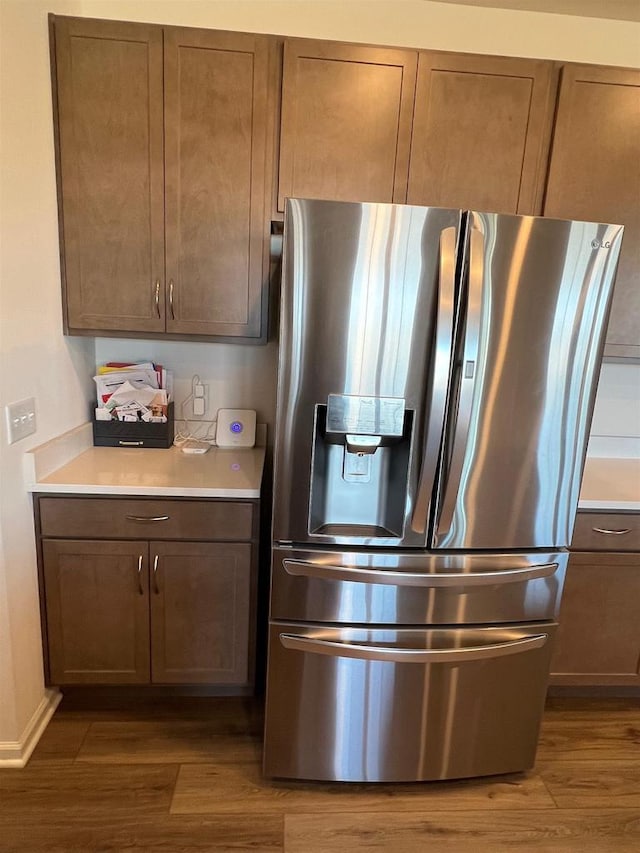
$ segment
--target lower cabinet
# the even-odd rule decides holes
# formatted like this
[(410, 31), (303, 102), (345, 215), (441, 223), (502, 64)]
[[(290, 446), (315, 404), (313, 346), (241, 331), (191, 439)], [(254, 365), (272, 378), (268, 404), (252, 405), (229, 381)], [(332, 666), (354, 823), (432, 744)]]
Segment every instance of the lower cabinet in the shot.
[[(580, 512), (572, 547), (586, 546), (593, 550), (573, 551), (569, 559), (554, 654), (551, 665), (551, 686), (582, 687), (640, 687), (640, 554), (634, 550), (624, 551), (626, 547), (635, 548), (640, 527), (640, 516), (619, 514), (607, 516)], [(612, 547), (611, 540), (616, 542), (617, 551), (597, 550)]]
[(147, 683), (150, 679), (149, 614), (149, 577), (143, 554), (149, 552), (146, 542), (72, 541), (45, 540), (43, 545), (44, 599), (47, 631), (44, 638), (49, 658), (50, 681), (55, 684), (76, 683)]
[[(60, 517), (65, 508), (75, 511), (72, 498), (48, 498), (40, 519), (44, 524), (39, 550), (44, 652), (50, 685), (110, 684), (225, 685), (225, 692), (247, 692), (253, 683), (256, 605), (256, 542), (192, 541), (169, 539), (109, 539), (53, 538), (47, 518)], [(155, 504), (150, 513), (141, 499), (135, 512), (124, 516), (141, 526), (162, 524), (188, 512), (188, 503), (167, 501), (159, 511)], [(119, 524), (118, 515), (132, 503), (112, 500), (115, 529)], [(97, 500), (96, 511), (104, 509), (105, 499), (87, 499), (81, 512), (90, 514), (93, 500)], [(211, 529), (207, 535), (223, 537), (226, 531)], [(197, 509), (203, 519), (207, 516), (200, 500)], [(67, 506), (50, 505), (57, 499)]]

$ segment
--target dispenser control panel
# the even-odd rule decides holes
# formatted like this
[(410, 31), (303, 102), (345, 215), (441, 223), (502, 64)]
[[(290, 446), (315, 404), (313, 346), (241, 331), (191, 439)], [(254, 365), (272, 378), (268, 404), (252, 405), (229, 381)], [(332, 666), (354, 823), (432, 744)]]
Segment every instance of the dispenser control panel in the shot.
[(402, 436), (404, 427), (405, 399), (399, 398), (328, 394), (326, 425), (327, 432), (347, 434), (389, 436)]

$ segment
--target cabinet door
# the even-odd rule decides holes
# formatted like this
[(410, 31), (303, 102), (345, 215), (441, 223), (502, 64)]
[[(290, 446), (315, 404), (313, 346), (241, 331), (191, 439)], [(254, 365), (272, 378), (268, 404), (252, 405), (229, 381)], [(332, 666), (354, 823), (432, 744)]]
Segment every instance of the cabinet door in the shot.
[(285, 197), (308, 197), (348, 201), (405, 202), (417, 57), (416, 52), (319, 41), (291, 39), (285, 42), (284, 53), (278, 209), (283, 211)]
[(146, 542), (58, 540), (43, 540), (43, 559), (47, 631), (51, 684), (113, 684), (148, 683), (150, 678), (149, 622), (148, 547)]
[(638, 619), (640, 596), (640, 554), (604, 553), (587, 553), (571, 553), (566, 577), (555, 649), (551, 665), (552, 685), (590, 686), (611, 685), (640, 685), (640, 623)]
[(269, 37), (246, 34), (187, 29), (165, 28), (165, 83), (167, 332), (183, 334), (252, 337), (265, 337), (269, 228), (267, 204), (270, 200), (270, 120), (266, 111), (271, 78)]
[(252, 600), (251, 546), (247, 544), (164, 542), (151, 542), (151, 604), (152, 682), (159, 683), (249, 684), (250, 680), (250, 627), (253, 623)]
[(103, 330), (149, 332), (164, 330), (164, 241), (162, 71), (162, 29), (152, 26), (75, 18), (56, 18), (54, 23), (57, 124), (59, 212), (66, 332)]
[(539, 211), (544, 178), (543, 163), (549, 136), (556, 76), (551, 62), (512, 58), (429, 52), (420, 54), (412, 141), (408, 196), (408, 203), (464, 208), (503, 213), (535, 214)]
[(544, 209), (546, 216), (625, 225), (624, 234), (604, 355), (640, 358), (640, 71), (577, 65), (563, 68)]

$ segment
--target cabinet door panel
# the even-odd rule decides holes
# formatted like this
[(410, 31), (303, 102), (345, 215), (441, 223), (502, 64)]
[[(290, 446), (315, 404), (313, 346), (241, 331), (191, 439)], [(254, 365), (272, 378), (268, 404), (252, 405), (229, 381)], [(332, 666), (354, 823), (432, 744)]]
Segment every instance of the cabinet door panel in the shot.
[(416, 66), (416, 52), (317, 41), (292, 39), (285, 42), (283, 76), (279, 188), (278, 209), (283, 211), (285, 197), (309, 197), (348, 201), (405, 202)]
[(622, 224), (625, 228), (604, 355), (640, 358), (640, 71), (592, 66), (568, 66), (563, 69), (544, 209), (545, 216)]
[(265, 332), (261, 324), (268, 266), (268, 229), (265, 204), (269, 196), (266, 190), (268, 126), (267, 101), (270, 82), (269, 41), (267, 37), (201, 30), (165, 28), (166, 213), (167, 269), (167, 332), (188, 334), (259, 337)]
[(157, 683), (187, 683), (246, 684), (250, 682), (249, 663), (249, 639), (254, 616), (252, 608), (251, 546), (238, 544), (151, 542), (150, 550), (152, 564), (151, 592), (152, 682)]
[(448, 207), (460, 207), (504, 213), (534, 214), (539, 211), (543, 177), (542, 162), (548, 140), (551, 118), (551, 95), (555, 80), (552, 62), (457, 54), (420, 53), (408, 195), (408, 203)]
[(638, 603), (640, 599), (640, 554), (572, 553), (569, 560), (562, 601), (558, 634), (551, 666), (552, 685), (640, 685), (640, 624), (638, 620)]
[(43, 540), (43, 560), (51, 683), (56, 684), (109, 684), (148, 683), (150, 676), (149, 626), (148, 547), (146, 542)]
[(65, 327), (69, 330), (163, 331), (164, 327), (163, 119), (162, 110), (162, 29), (144, 25), (71, 18), (56, 18), (55, 27), (59, 161), (59, 195), (66, 295)]

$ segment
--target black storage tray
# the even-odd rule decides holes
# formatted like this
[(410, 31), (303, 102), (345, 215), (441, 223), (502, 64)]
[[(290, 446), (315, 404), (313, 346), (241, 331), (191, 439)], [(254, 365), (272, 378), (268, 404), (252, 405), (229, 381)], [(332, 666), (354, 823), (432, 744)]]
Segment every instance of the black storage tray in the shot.
[(93, 420), (93, 446), (159, 448), (168, 448), (172, 446), (174, 437), (174, 405), (171, 401), (168, 406), (166, 423), (127, 422), (123, 421), (103, 421)]

